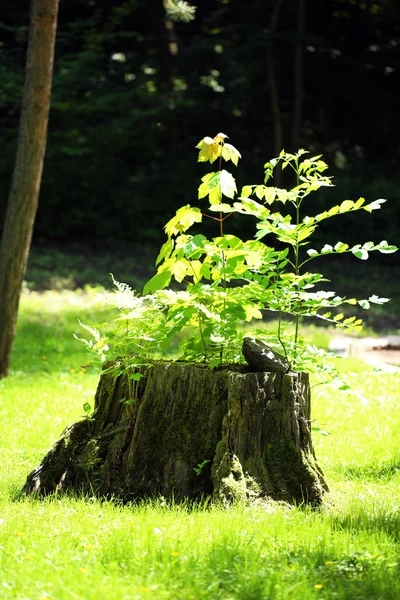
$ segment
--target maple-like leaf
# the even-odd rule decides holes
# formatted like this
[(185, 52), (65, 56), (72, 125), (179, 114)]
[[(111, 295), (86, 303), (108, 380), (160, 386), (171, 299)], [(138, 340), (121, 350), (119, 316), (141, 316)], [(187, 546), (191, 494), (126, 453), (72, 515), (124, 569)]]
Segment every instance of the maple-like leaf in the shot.
[(220, 144), (212, 138), (208, 136), (202, 139), (196, 147), (200, 150), (198, 158), (198, 162), (205, 162), (209, 161), (211, 164), (221, 156), (221, 152), (222, 148)]

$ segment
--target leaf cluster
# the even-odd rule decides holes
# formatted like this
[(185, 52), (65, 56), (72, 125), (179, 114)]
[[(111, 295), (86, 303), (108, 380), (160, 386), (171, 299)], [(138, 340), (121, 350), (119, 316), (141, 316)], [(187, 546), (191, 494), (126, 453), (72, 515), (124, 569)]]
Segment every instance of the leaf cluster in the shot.
[[(136, 368), (158, 352), (167, 352), (180, 337), (179, 357), (186, 360), (207, 362), (211, 368), (223, 362), (240, 361), (243, 327), (262, 321), (265, 311), (275, 311), (278, 315), (278, 327), (275, 333), (268, 332), (268, 343), (282, 348), (294, 368), (327, 371), (318, 351), (302, 341), (300, 335), (300, 320), (304, 317), (315, 317), (349, 330), (360, 330), (362, 321), (354, 316), (347, 317), (339, 308), (347, 304), (368, 309), (371, 303), (383, 304), (389, 299), (371, 295), (365, 299), (348, 298), (317, 287), (326, 280), (322, 274), (304, 269), (307, 264), (324, 255), (349, 253), (365, 261), (371, 252), (392, 253), (398, 249), (384, 240), (378, 243), (368, 242), (352, 246), (340, 241), (333, 246), (327, 244), (320, 250), (309, 248), (310, 238), (322, 222), (350, 212), (362, 210), (370, 212), (380, 209), (385, 200), (381, 199), (368, 203), (361, 197), (357, 201), (347, 200), (317, 215), (303, 214), (303, 204), (309, 195), (324, 186), (332, 186), (331, 178), (324, 175), (328, 165), (318, 156), (309, 157), (304, 149), (293, 155), (282, 151), (279, 156), (264, 165), (265, 176), (263, 185), (244, 185), (239, 196), (234, 176), (222, 167), (223, 160), (237, 165), (241, 156), (237, 149), (226, 141), (227, 136), (219, 132), (214, 138), (206, 137), (197, 145), (199, 162), (218, 163), (218, 170), (205, 174), (197, 191), (200, 206), (183, 205), (164, 227), (167, 237), (156, 260), (157, 272), (146, 284), (142, 295), (138, 295), (127, 287), (114, 281), (116, 288), (112, 301), (119, 311), (113, 329), (112, 352), (125, 357), (125, 363)], [(254, 238), (245, 240), (225, 232), (227, 219), (234, 213), (255, 219), (256, 233)], [(297, 184), (290, 190), (268, 185), (278, 164), (284, 169), (293, 169)], [(216, 236), (210, 239), (200, 233), (190, 234), (193, 224), (201, 224), (206, 217), (216, 222)], [(105, 340), (96, 332), (92, 332), (95, 339), (92, 349), (99, 352), (102, 359), (110, 346), (110, 339)], [(282, 323), (282, 314), (294, 316), (295, 334), (288, 336)], [(276, 211), (278, 204), (293, 206), (291, 211)], [(267, 236), (274, 238), (271, 246), (266, 243)], [(278, 250), (275, 241), (280, 241)]]

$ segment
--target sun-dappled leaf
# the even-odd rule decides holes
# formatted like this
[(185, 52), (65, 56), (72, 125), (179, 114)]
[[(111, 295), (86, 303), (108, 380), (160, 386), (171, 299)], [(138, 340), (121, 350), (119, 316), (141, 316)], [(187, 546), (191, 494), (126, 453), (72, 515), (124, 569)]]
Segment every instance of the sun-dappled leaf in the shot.
[(181, 232), (185, 231), (192, 225), (196, 222), (202, 222), (202, 215), (200, 209), (196, 207), (191, 207), (190, 204), (182, 207), (177, 211), (175, 216), (165, 225), (165, 230), (168, 236), (176, 235)]
[(220, 174), (220, 183), (222, 194), (230, 198), (234, 198), (234, 196), (237, 191), (236, 183), (235, 180), (231, 174), (225, 170), (222, 170)]
[(227, 213), (232, 212), (233, 208), (231, 205), (224, 203), (219, 204), (211, 205), (209, 208), (210, 211), (215, 212), (222, 212)]
[(162, 289), (168, 285), (171, 279), (171, 273), (168, 271), (160, 271), (148, 281), (144, 287), (143, 292), (144, 295), (150, 294)]
[(249, 185), (247, 185), (242, 188), (241, 195), (244, 197), (249, 197), (252, 193), (253, 186)]
[(262, 319), (262, 314), (260, 310), (256, 306), (250, 305), (244, 305), (245, 317), (245, 321), (249, 322), (253, 319)]
[(185, 260), (177, 260), (172, 266), (172, 273), (177, 281), (181, 282), (185, 276), (188, 270), (188, 262)]
[(239, 151), (232, 145), (228, 143), (223, 144), (222, 152), (222, 156), (226, 161), (231, 160), (237, 167), (238, 161), (241, 157), (241, 155)]
[(170, 237), (162, 246), (155, 263), (157, 265), (164, 259), (169, 257), (173, 249), (174, 245), (173, 241)]
[(205, 137), (199, 143), (196, 147), (200, 150), (198, 158), (198, 162), (205, 162), (209, 161), (211, 164), (221, 156), (221, 152), (222, 148), (220, 144), (210, 137)]
[(369, 309), (370, 307), (370, 302), (368, 300), (364, 299), (365, 300), (359, 300), (358, 303), (363, 309)]
[(349, 245), (339, 241), (339, 242), (336, 243), (334, 247), (335, 252), (339, 252), (338, 253), (344, 252), (349, 249)]
[(352, 250), (353, 255), (358, 258), (362, 260), (367, 260), (369, 256), (368, 251), (363, 248), (359, 248), (359, 249)]
[(362, 207), (362, 208), (368, 212), (373, 212), (371, 211), (376, 210), (380, 209), (382, 204), (386, 202), (386, 199), (378, 199), (370, 203)]

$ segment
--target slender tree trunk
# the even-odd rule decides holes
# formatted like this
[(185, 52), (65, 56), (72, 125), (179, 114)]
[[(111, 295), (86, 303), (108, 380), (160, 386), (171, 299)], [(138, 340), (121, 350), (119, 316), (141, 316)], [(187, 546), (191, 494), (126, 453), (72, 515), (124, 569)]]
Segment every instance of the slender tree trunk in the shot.
[(25, 80), (16, 159), (0, 249), (0, 377), (7, 375), (9, 366), (23, 279), (25, 274), (38, 202), (45, 150), (52, 78), (56, 29), (59, 0), (32, 0)]
[[(176, 56), (179, 50), (176, 33), (175, 25), (172, 19), (165, 17), (165, 27), (167, 32), (168, 38), (168, 44), (169, 52), (172, 56)], [(163, 0), (164, 11), (168, 5), (168, 0)]]
[(293, 113), (292, 136), (292, 151), (295, 152), (298, 150), (300, 143), (300, 136), (303, 112), (303, 98), (304, 94), (303, 83), (303, 70), (304, 48), (305, 17), (306, 5), (306, 0), (298, 0), (297, 19), (297, 39), (295, 48), (294, 73), (294, 98)]
[[(274, 143), (274, 155), (278, 156), (283, 147), (283, 139), (281, 113), (278, 88), (273, 55), (273, 37), (277, 28), (279, 19), (279, 15), (283, 0), (277, 0), (271, 15), (269, 30), (270, 39), (266, 52), (266, 58), (269, 90), (272, 115), (273, 121)], [(279, 187), (281, 182), (281, 170), (278, 165), (274, 171), (275, 184)]]

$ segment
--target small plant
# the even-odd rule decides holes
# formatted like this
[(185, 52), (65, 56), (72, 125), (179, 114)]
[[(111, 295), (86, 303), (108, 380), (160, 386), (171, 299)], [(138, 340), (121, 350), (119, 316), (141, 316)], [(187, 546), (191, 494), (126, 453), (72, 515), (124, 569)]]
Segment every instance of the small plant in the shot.
[[(226, 141), (227, 136), (220, 133), (213, 138), (205, 137), (198, 145), (200, 162), (218, 163), (218, 170), (204, 175), (198, 190), (198, 199), (208, 204), (204, 207), (182, 206), (165, 226), (167, 238), (157, 257), (158, 272), (146, 283), (142, 296), (114, 280), (116, 288), (112, 302), (119, 310), (111, 335), (103, 336), (87, 327), (97, 341), (85, 343), (103, 359), (111, 352), (118, 369), (129, 370), (137, 382), (140, 378), (141, 368), (151, 359), (168, 350), (178, 334), (183, 335), (178, 356), (184, 360), (205, 362), (212, 368), (222, 363), (240, 361), (244, 325), (263, 320), (263, 310), (275, 311), (279, 317), (276, 331), (269, 331), (263, 328), (253, 329), (255, 335), (262, 338), (272, 346), (281, 347), (294, 369), (331, 373), (331, 369), (323, 360), (326, 353), (305, 343), (300, 336), (300, 325), (302, 317), (315, 317), (351, 331), (362, 329), (361, 319), (345, 316), (340, 307), (357, 304), (367, 310), (371, 303), (383, 304), (389, 300), (375, 295), (360, 300), (339, 296), (333, 291), (316, 290), (317, 284), (328, 281), (319, 272), (305, 270), (312, 261), (324, 255), (349, 253), (365, 261), (371, 252), (392, 253), (398, 249), (386, 242), (358, 244), (352, 247), (339, 240), (334, 246), (326, 245), (319, 250), (310, 247), (310, 238), (322, 221), (361, 209), (371, 212), (380, 208), (385, 201), (381, 199), (368, 203), (361, 197), (357, 201), (347, 200), (317, 215), (304, 215), (304, 206), (310, 194), (323, 186), (332, 186), (331, 179), (323, 174), (328, 167), (319, 156), (309, 157), (304, 149), (293, 155), (282, 151), (279, 156), (264, 165), (265, 177), (263, 185), (245, 185), (238, 197), (234, 176), (222, 167), (225, 160), (237, 165), (241, 156), (238, 150)], [(234, 212), (255, 220), (257, 232), (254, 239), (244, 240), (226, 231), (226, 222)], [(295, 173), (296, 185), (289, 190), (268, 185), (278, 162), (284, 170), (288, 167)], [(205, 217), (215, 222), (216, 234), (211, 240), (201, 233), (188, 233), (192, 227), (201, 223)], [(282, 314), (294, 316), (294, 333), (289, 335), (282, 321)], [(274, 210), (278, 203), (293, 208), (285, 213)], [(273, 237), (272, 245), (268, 246), (264, 240)], [(273, 245), (279, 240), (279, 250)]]
[(199, 463), (198, 463), (197, 467), (193, 467), (193, 471), (195, 472), (197, 476), (200, 476), (206, 464), (210, 463), (210, 460), (206, 459)]

